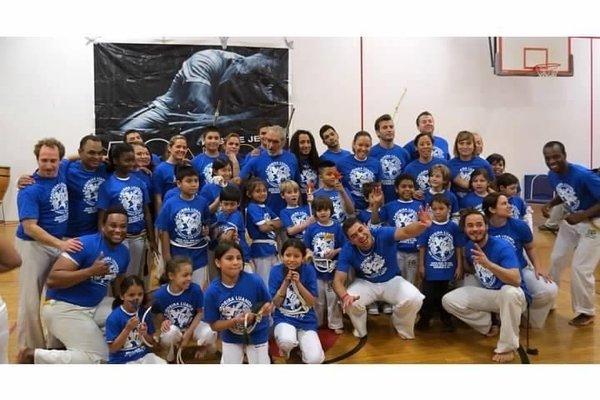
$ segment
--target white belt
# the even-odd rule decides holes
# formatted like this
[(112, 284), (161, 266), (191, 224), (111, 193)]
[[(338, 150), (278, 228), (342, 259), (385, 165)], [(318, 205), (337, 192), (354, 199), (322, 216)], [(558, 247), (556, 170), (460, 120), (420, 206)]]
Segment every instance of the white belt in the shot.
[(261, 244), (269, 244), (274, 246), (277, 247), (277, 243), (275, 240), (269, 239), (255, 239), (257, 240), (253, 240), (252, 243)]
[(206, 238), (202, 238), (198, 244), (197, 246), (184, 246), (175, 242), (172, 240), (170, 240), (170, 244), (176, 247), (190, 249), (201, 249), (205, 248), (208, 244), (208, 242)]

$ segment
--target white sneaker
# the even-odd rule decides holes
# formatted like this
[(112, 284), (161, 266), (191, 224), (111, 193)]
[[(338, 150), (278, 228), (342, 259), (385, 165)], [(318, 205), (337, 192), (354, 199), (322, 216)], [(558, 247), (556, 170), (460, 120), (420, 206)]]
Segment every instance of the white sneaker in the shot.
[(370, 315), (379, 315), (379, 313), (378, 304), (375, 302), (368, 305), (367, 309), (367, 313)]
[(388, 315), (392, 314), (393, 310), (391, 305), (387, 303), (384, 303), (383, 308), (383, 313), (387, 315)]

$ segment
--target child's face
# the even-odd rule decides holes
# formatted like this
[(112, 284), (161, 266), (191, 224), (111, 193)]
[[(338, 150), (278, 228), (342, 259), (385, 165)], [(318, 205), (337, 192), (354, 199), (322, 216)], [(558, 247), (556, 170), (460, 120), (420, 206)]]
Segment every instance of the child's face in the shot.
[(133, 284), (126, 291), (126, 292), (120, 295), (121, 300), (122, 300), (125, 307), (129, 311), (133, 311), (143, 304), (142, 303), (144, 295), (144, 290), (142, 286), (137, 285)]
[(293, 270), (299, 269), (301, 265), (303, 260), (303, 256), (301, 251), (297, 248), (291, 246), (286, 248), (286, 249), (282, 255), (283, 264), (289, 269), (295, 269)]
[(458, 152), (460, 156), (467, 157), (472, 156), (474, 152), (475, 148), (473, 141), (469, 139), (465, 139), (458, 142), (457, 147)]
[(505, 195), (505, 196), (509, 198), (517, 194), (518, 189), (518, 185), (517, 183), (506, 186), (502, 186), (499, 188), (501, 193)]
[(415, 190), (413, 182), (409, 180), (401, 180), (396, 188), (396, 190), (400, 199), (403, 200), (407, 201), (412, 199)]
[(242, 254), (235, 248), (231, 248), (222, 255), (220, 259), (215, 260), (216, 265), (221, 271), (222, 276), (232, 279), (237, 278), (242, 270), (243, 266), (243, 261)]
[(299, 201), (300, 194), (298, 188), (293, 187), (295, 188), (288, 189), (284, 192), (282, 193), (282, 197), (285, 201), (288, 206), (297, 206)]
[(135, 159), (137, 167), (146, 167), (150, 164), (151, 158), (150, 154), (147, 148), (140, 146), (134, 146), (134, 151)]
[(440, 190), (443, 189), (444, 185), (444, 181), (442, 173), (438, 171), (434, 171), (433, 173), (429, 175), (429, 183), (432, 188), (436, 190)]
[(121, 173), (129, 173), (133, 171), (136, 165), (135, 160), (135, 156), (133, 151), (129, 152), (130, 151), (123, 153), (116, 159), (116, 163), (115, 168)]
[(197, 176), (186, 176), (181, 181), (177, 181), (177, 185), (183, 194), (187, 196), (194, 196), (198, 192), (199, 186), (199, 180)]
[(187, 143), (185, 140), (181, 139), (177, 139), (173, 144), (173, 145), (169, 147), (169, 151), (170, 153), (176, 161), (179, 161), (184, 159), (187, 153), (188, 149)]
[(449, 219), (448, 218), (449, 213), (449, 209), (447, 205), (443, 203), (436, 201), (432, 203), (431, 208), (433, 215), (433, 219), (437, 222), (444, 222)]
[(324, 186), (329, 188), (334, 187), (338, 179), (338, 172), (336, 167), (326, 167), (328, 168), (323, 168), (321, 174), (321, 182), (322, 180)]
[(265, 202), (267, 198), (268, 195), (266, 186), (262, 184), (259, 185), (258, 184), (250, 194), (250, 198), (255, 202), (261, 204)]
[(225, 151), (229, 153), (233, 153), (237, 155), (239, 153), (240, 145), (240, 140), (236, 137), (231, 137), (225, 144)]
[(220, 144), (220, 136), (218, 132), (207, 132), (204, 137), (204, 145), (207, 150), (211, 152), (215, 152), (219, 150), (218, 149)]
[(481, 194), (487, 191), (488, 187), (488, 181), (482, 175), (478, 175), (473, 179), (472, 183), (472, 187), (473, 191), (479, 194)]
[(328, 208), (325, 208), (315, 211), (315, 216), (316, 220), (322, 224), (328, 224), (330, 220), (331, 216), (331, 210)]
[(179, 291), (187, 290), (191, 283), (193, 270), (191, 264), (181, 264), (175, 273), (168, 273), (169, 282), (172, 284), (173, 288)]
[(236, 211), (239, 205), (238, 201), (224, 200), (220, 202), (220, 206), (221, 210), (227, 214), (231, 214)]
[(504, 162), (500, 161), (499, 161), (492, 163), (492, 169), (495, 175), (497, 176), (503, 173), (504, 173), (505, 167)]
[(229, 182), (232, 178), (232, 169), (230, 165), (226, 165), (226, 166), (222, 168), (215, 171), (215, 175), (217, 176), (221, 176), (225, 182)]

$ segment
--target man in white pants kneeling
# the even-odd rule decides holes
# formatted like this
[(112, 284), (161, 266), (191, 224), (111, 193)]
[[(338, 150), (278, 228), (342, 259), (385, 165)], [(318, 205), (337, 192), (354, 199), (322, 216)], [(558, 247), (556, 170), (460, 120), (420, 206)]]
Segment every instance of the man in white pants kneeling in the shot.
[[(345, 244), (341, 251), (333, 283), (334, 290), (341, 300), (343, 310), (348, 313), (354, 327), (354, 335), (361, 338), (367, 336), (367, 313), (366, 306), (376, 301), (383, 301), (393, 306), (392, 322), (400, 337), (404, 339), (413, 339), (416, 316), (421, 307), (424, 297), (417, 288), (401, 277), (396, 257), (396, 242), (418, 236), (431, 225), (431, 218), (428, 212), (422, 210), (419, 214), (419, 221), (401, 228), (385, 227), (371, 230), (355, 217), (348, 218), (343, 225), (343, 229), (350, 242)], [(356, 272), (356, 278), (346, 291), (345, 284), (350, 267)]]
[(521, 277), (517, 255), (510, 243), (498, 237), (488, 236), (488, 219), (476, 209), (466, 209), (461, 216), (460, 226), (470, 241), (465, 246), (466, 265), (470, 265), (473, 269), (481, 287), (471, 286), (464, 286), (447, 293), (442, 299), (442, 305), (449, 312), (486, 336), (494, 336), (497, 332), (496, 327), (492, 325), (492, 313), (499, 313), (502, 321), (499, 338), (492, 360), (499, 363), (511, 362), (514, 358), (514, 352), (519, 346), (519, 325), (521, 316), (527, 305), (524, 283)]

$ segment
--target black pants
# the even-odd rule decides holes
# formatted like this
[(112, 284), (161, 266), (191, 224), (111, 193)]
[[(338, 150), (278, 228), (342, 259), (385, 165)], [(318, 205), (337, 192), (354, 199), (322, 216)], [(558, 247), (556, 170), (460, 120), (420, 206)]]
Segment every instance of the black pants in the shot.
[(425, 297), (420, 313), (420, 317), (426, 321), (430, 320), (437, 310), (439, 311), (442, 322), (451, 322), (451, 315), (442, 307), (442, 297), (449, 292), (449, 281), (445, 280), (441, 281), (426, 281), (425, 279), (422, 283), (422, 292)]

